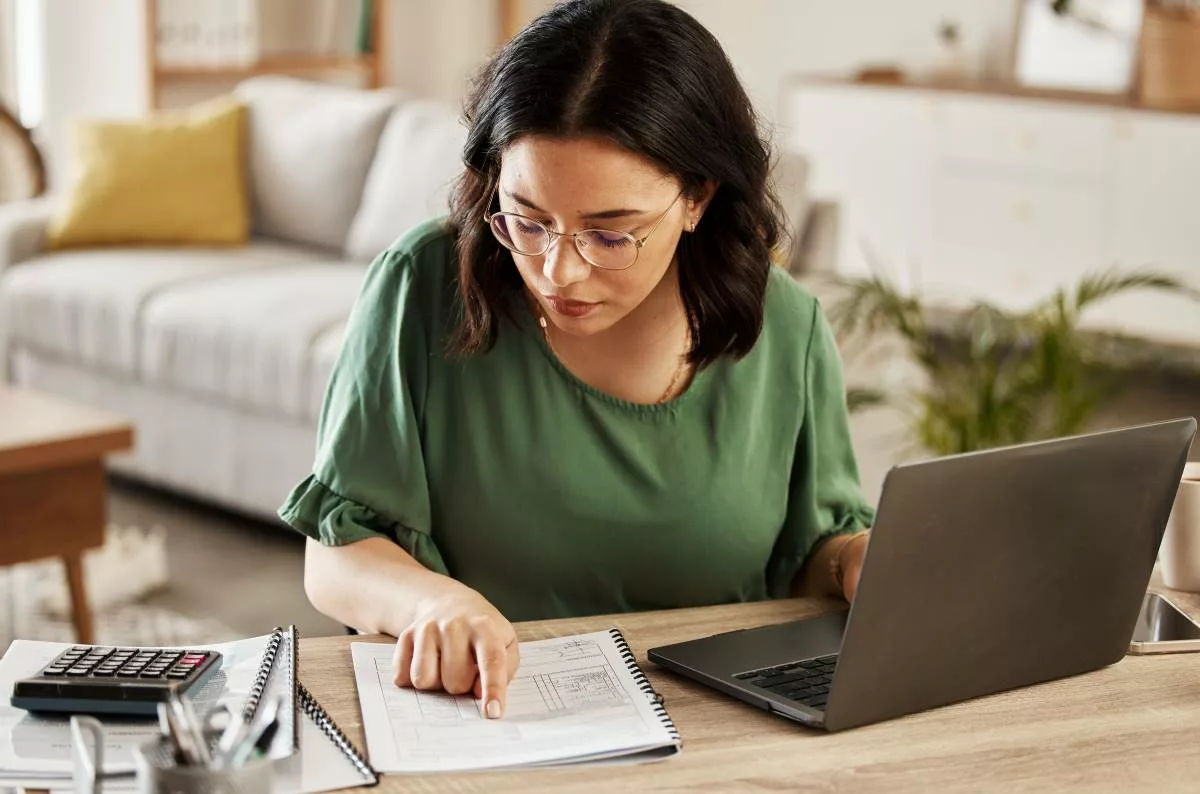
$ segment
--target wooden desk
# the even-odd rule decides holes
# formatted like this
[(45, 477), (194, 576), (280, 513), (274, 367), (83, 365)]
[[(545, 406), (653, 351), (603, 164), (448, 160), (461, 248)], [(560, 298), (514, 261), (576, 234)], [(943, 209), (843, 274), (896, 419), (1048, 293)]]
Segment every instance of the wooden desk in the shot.
[[(656, 668), (645, 659), (646, 648), (721, 631), (816, 615), (835, 607), (831, 601), (790, 601), (524, 624), (517, 627), (522, 641), (616, 627), (622, 629), (682, 734), (683, 753), (663, 762), (628, 767), (586, 768), (411, 777), (385, 775), (379, 790), (386, 792), (625, 791), (783, 791), (806, 790), (870, 792), (1131, 790), (1194, 791), (1200, 778), (1200, 654), (1129, 657), (1106, 669), (832, 735), (801, 727)], [(362, 750), (366, 751), (349, 652), (351, 641), (386, 640), (380, 637), (302, 639), (301, 679)], [(1193, 614), (1200, 614), (1200, 596), (1183, 595), (1165, 592)]]
[(93, 626), (85, 590), (82, 557), (84, 551), (104, 543), (107, 503), (104, 455), (132, 447), (133, 429), (126, 421), (104, 412), (45, 395), (0, 386), (0, 565), (11, 565), (54, 556), (63, 558), (72, 604), (72, 616), (78, 642), (93, 642)]

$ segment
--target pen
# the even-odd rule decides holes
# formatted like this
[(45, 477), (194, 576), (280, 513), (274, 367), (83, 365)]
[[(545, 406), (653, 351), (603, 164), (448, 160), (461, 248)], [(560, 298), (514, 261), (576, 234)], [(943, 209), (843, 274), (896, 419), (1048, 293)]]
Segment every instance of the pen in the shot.
[(173, 759), (177, 765), (187, 764), (188, 760), (170, 714), (170, 708), (167, 703), (159, 703), (157, 707), (159, 726), (161, 735), (166, 739), (171, 751)]
[[(276, 732), (279, 713), (281, 708), (282, 697), (277, 697), (267, 702), (267, 708), (262, 717), (252, 728), (241, 743), (237, 745), (227, 758), (229, 766), (239, 766), (249, 759), (255, 751), (262, 747), (268, 747), (272, 736)], [(263, 740), (263, 736), (269, 732), (267, 738)]]
[(267, 724), (254, 745), (253, 756), (259, 758), (269, 753), (271, 744), (280, 725), (280, 720), (277, 717)]
[(218, 742), (214, 758), (214, 768), (219, 769), (224, 768), (228, 763), (234, 750), (243, 742), (251, 726), (240, 714), (232, 714), (230, 719)]
[(208, 749), (200, 726), (194, 723), (189, 715), (195, 716), (187, 707), (176, 692), (172, 691), (168, 695), (169, 718), (172, 722), (184, 756), (188, 763), (194, 765), (207, 765), (209, 758)]
[(206, 766), (210, 766), (212, 761), (208, 740), (203, 725), (198, 718), (195, 711), (191, 699), (181, 695), (177, 697), (177, 702), (182, 711), (188, 729), (192, 735), (200, 763)]

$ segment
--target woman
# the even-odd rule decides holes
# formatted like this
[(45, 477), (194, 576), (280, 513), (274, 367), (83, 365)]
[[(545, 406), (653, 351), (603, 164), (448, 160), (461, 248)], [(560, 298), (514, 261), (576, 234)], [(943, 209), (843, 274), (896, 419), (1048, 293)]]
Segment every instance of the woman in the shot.
[(466, 165), (448, 221), (431, 221), (409, 232), (373, 263), (351, 318), (322, 412), (314, 473), (291, 494), (280, 515), (308, 537), (305, 587), (315, 607), (349, 625), (396, 636), (396, 683), (483, 697), (488, 716), (499, 717), (519, 653), (511, 621), (816, 594), (853, 596), (872, 513), (861, 496), (850, 440), (838, 353), (817, 303), (768, 259), (781, 227), (768, 185), (769, 153), (758, 135), (751, 105), (716, 40), (686, 13), (661, 0), (580, 0), (557, 5), (521, 32), (486, 68), (467, 103)]

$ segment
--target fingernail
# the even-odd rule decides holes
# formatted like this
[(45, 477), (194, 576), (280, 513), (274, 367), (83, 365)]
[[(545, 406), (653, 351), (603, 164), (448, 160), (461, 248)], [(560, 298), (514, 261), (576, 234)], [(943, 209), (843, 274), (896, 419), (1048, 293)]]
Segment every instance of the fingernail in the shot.
[(499, 701), (495, 699), (491, 699), (486, 706), (486, 713), (488, 718), (493, 719), (498, 719), (501, 715), (501, 707)]

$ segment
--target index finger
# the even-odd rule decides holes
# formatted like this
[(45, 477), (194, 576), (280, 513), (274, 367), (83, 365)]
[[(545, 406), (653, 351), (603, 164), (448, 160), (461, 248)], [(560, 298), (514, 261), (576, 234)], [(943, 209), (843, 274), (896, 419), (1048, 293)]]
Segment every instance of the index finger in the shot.
[(492, 634), (488, 634), (479, 638), (475, 644), (475, 653), (485, 714), (490, 719), (497, 719), (503, 715), (506, 702), (507, 690), (510, 678), (508, 649), (502, 639)]

